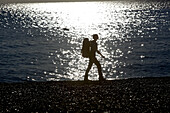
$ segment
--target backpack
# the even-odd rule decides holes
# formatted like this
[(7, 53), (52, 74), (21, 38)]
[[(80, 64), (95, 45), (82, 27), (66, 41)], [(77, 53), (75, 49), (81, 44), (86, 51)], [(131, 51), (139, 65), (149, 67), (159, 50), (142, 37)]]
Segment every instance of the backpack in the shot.
[(89, 58), (90, 52), (90, 42), (88, 38), (84, 38), (81, 52), (83, 57), (88, 58)]

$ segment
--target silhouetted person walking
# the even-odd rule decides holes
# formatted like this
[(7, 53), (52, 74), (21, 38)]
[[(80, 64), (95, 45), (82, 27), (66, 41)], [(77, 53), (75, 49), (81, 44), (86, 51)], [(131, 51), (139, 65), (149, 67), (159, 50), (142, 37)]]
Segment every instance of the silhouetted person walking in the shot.
[(99, 81), (101, 81), (105, 80), (103, 77), (101, 66), (99, 62), (96, 57), (96, 52), (102, 56), (104, 59), (104, 57), (98, 50), (97, 43), (96, 42), (98, 39), (99, 38), (97, 34), (94, 34), (93, 37), (94, 40), (92, 41), (90, 41), (90, 49), (89, 58), (89, 62), (87, 70), (86, 69), (84, 80), (87, 81), (88, 81), (88, 74), (93, 64), (93, 63), (97, 66), (98, 70), (99, 77)]

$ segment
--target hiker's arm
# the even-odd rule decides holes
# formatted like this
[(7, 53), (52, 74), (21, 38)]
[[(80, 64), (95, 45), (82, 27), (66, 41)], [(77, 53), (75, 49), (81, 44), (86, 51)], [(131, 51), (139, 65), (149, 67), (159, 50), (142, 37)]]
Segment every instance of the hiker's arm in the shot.
[(101, 52), (97, 50), (98, 55), (99, 54), (104, 58), (105, 58), (101, 53)]

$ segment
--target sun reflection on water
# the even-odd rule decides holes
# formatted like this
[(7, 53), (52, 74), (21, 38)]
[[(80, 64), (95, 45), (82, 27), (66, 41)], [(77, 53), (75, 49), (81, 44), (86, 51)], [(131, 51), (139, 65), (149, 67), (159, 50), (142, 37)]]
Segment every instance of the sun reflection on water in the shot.
[[(85, 37), (91, 38), (92, 33), (98, 33), (100, 37), (99, 42), (98, 40), (99, 45), (99, 49), (107, 58), (102, 60), (98, 55), (97, 57), (100, 61), (102, 65), (104, 74), (108, 79), (113, 79), (118, 78), (124, 74), (126, 74), (120, 69), (128, 65), (124, 61), (120, 60), (125, 57), (124, 48), (119, 48), (122, 44), (129, 41), (124, 35), (130, 31), (127, 31), (132, 29), (130, 27), (124, 31), (127, 24), (131, 21), (133, 21), (134, 16), (132, 13), (132, 17), (127, 19), (127, 16), (122, 10), (130, 9), (125, 5), (120, 3), (117, 7), (106, 3), (98, 2), (91, 2), (83, 3), (79, 2), (75, 3), (58, 3), (56, 4), (52, 3), (37, 5), (35, 3), (33, 7), (45, 13), (43, 19), (38, 25), (47, 25), (48, 29), (52, 29), (52, 27), (61, 29), (65, 30), (63, 31), (64, 35), (58, 43), (60, 44), (60, 49), (55, 51), (56, 52), (50, 55), (56, 57), (52, 58), (52, 62), (56, 67), (54, 72), (48, 74), (56, 76), (60, 81), (62, 77), (65, 79), (67, 78), (73, 80), (83, 80), (84, 73), (88, 65), (88, 59), (82, 58), (80, 52), (82, 41)], [(97, 67), (95, 65), (90, 72), (89, 77), (92, 81), (98, 79)], [(137, 26), (141, 24), (138, 21), (135, 25)], [(100, 5), (104, 5), (105, 10)], [(131, 48), (128, 53), (132, 52)], [(57, 24), (53, 24), (57, 22)]]
[[(161, 8), (161, 4), (157, 4), (151, 8), (152, 5), (148, 3), (142, 4), (135, 2), (127, 2), (123, 1), (121, 2), (79, 2), (57, 3), (41, 3), (19, 4), (12, 5), (6, 6), (11, 8), (14, 12), (12, 16), (16, 19), (16, 23), (25, 18), (27, 20), (20, 23), (23, 28), (28, 29), (27, 35), (38, 38), (42, 37), (46, 39), (42, 42), (46, 48), (46, 49), (42, 51), (46, 53), (51, 62), (45, 67), (41, 65), (43, 72), (42, 78), (47, 78), (47, 80), (83, 80), (85, 71), (87, 67), (88, 63), (88, 59), (82, 58), (81, 53), (82, 42), (84, 38), (89, 38), (91, 41), (92, 39), (91, 35), (95, 33), (99, 35), (98, 45), (99, 49), (107, 59), (102, 59), (98, 54), (97, 56), (103, 68), (103, 72), (105, 77), (110, 80), (112, 79), (123, 78), (129, 77), (133, 72), (131, 71), (130, 66), (134, 63), (141, 61), (143, 63), (146, 57), (143, 53), (142, 49), (147, 47), (146, 41), (142, 39), (147, 37), (151, 38), (151, 34), (157, 33), (158, 27), (154, 21), (161, 15), (159, 12), (153, 10), (157, 8)], [(95, 65), (88, 75), (91, 80), (98, 80), (98, 75), (96, 66)], [(144, 42), (141, 42), (139, 45), (135, 39), (140, 39)], [(40, 34), (36, 34), (35, 31), (40, 31)], [(154, 41), (158, 40), (157, 37), (154, 37)], [(137, 49), (140, 51), (135, 51)]]

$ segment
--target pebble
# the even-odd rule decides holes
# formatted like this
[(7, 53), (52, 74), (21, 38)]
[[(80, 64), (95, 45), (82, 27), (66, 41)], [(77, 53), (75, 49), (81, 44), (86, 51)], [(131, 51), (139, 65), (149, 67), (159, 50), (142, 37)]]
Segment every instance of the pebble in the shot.
[(80, 81), (74, 81), (52, 82), (35, 82), (13, 83), (0, 83), (0, 113), (11, 112), (31, 112), (35, 113), (44, 112), (87, 112), (98, 113), (103, 112), (107, 113), (114, 112), (134, 112), (132, 111), (139, 112), (164, 112), (168, 113), (170, 110), (170, 80), (169, 76), (164, 78), (139, 78), (123, 80), (103, 81), (105, 82), (92, 81), (88, 82)]

